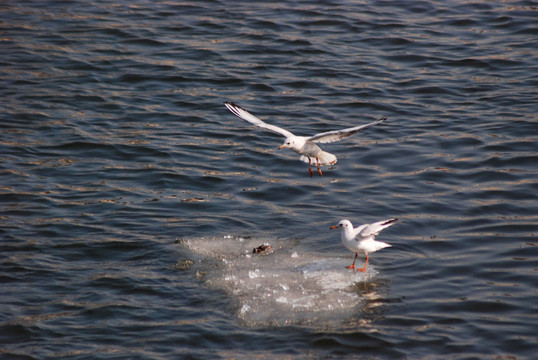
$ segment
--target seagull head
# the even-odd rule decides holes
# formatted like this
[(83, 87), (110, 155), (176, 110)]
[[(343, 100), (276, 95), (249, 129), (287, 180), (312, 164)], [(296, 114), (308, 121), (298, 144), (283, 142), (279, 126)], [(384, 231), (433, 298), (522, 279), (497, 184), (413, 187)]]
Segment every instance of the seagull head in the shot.
[(294, 136), (290, 136), (284, 141), (283, 145), (280, 146), (279, 149), (288, 148), (292, 149), (293, 150), (297, 150), (301, 148), (303, 144), (302, 145), (298, 138)]
[(342, 220), (337, 224), (333, 226), (330, 227), (330, 229), (335, 229), (340, 227), (343, 230), (353, 229), (352, 223), (349, 220), (345, 219), (343, 220)]

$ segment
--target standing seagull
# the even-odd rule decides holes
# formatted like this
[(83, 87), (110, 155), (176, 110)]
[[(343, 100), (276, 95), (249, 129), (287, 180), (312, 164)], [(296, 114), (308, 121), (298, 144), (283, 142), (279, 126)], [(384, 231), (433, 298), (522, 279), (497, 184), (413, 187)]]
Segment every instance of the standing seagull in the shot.
[(324, 151), (314, 143), (330, 143), (338, 141), (351, 136), (362, 130), (385, 121), (386, 116), (376, 121), (367, 124), (345, 129), (320, 133), (309, 137), (301, 136), (296, 136), (290, 132), (277, 126), (266, 123), (241, 107), (231, 102), (224, 102), (225, 106), (235, 115), (257, 126), (282, 135), (286, 137), (284, 144), (278, 149), (288, 148), (301, 155), (300, 160), (309, 163), (309, 171), (310, 177), (314, 176), (311, 166), (312, 161), (315, 160), (315, 164), (317, 168), (319, 175), (323, 175), (319, 165), (331, 165), (335, 164), (337, 160), (336, 156)]
[(363, 252), (366, 256), (366, 261), (364, 267), (356, 270), (365, 273), (369, 258), (369, 253), (372, 253), (387, 247), (391, 247), (391, 245), (387, 243), (378, 241), (375, 240), (375, 236), (384, 229), (389, 227), (398, 221), (398, 219), (394, 218), (370, 224), (365, 224), (353, 229), (352, 223), (348, 220), (341, 220), (338, 224), (331, 227), (333, 229), (340, 227), (341, 229), (341, 239), (342, 243), (346, 248), (355, 253), (355, 257), (352, 265), (345, 267), (349, 269), (354, 269), (356, 260), (359, 252)]

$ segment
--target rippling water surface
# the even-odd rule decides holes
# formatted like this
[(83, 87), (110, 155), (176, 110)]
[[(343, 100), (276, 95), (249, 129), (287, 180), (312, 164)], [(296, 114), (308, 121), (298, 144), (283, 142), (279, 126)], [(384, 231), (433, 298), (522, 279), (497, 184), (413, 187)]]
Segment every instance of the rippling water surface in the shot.
[[(100, 1), (4, 1), (0, 6), (0, 106), (0, 357), (8, 359), (170, 359), (425, 358), (531, 359), (537, 352), (538, 118), (538, 49), (535, 2), (520, 1), (184, 1)], [(241, 121), (223, 106), (223, 101), (234, 101), (266, 121), (302, 135), (359, 125), (387, 115), (387, 121), (344, 141), (323, 146), (340, 160), (310, 179), (306, 165), (290, 150), (277, 150), (284, 138)], [(330, 226), (347, 217), (356, 225), (398, 216), (399, 223), (377, 236), (393, 246), (373, 254), (365, 274), (344, 269), (353, 259)], [(268, 255), (252, 254), (252, 249), (266, 243), (273, 247)]]

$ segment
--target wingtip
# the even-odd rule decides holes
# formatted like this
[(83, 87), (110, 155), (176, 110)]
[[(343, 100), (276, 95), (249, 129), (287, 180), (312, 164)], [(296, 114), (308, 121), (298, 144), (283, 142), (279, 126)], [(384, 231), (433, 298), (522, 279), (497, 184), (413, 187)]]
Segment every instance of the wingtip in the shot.
[(240, 113), (241, 109), (243, 111), (247, 111), (245, 110), (236, 104), (232, 102), (228, 101), (225, 101), (224, 104), (229, 111), (230, 111), (235, 115), (239, 117), (242, 117)]
[(236, 109), (247, 111), (244, 109), (240, 106), (233, 102), (229, 101), (224, 101), (224, 105), (229, 109), (231, 110), (235, 108)]

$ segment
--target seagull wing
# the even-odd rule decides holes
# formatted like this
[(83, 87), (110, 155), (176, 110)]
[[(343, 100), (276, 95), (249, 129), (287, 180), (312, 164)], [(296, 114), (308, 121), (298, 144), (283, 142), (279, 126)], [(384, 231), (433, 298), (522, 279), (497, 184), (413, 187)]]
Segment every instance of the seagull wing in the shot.
[(224, 102), (224, 104), (233, 114), (246, 121), (257, 126), (282, 135), (287, 138), (287, 137), (294, 136), (291, 132), (281, 128), (264, 122), (260, 119), (238, 105), (231, 102)]
[(381, 123), (388, 118), (384, 117), (373, 122), (355, 127), (321, 133), (311, 136), (308, 140), (313, 142), (322, 143), (330, 143), (338, 141), (351, 136), (367, 128)]
[(398, 221), (398, 220), (399, 219), (395, 218), (394, 219), (390, 219), (381, 221), (371, 224), (365, 225), (358, 231), (358, 235), (363, 238), (370, 237), (374, 236), (381, 232), (384, 229), (392, 225)]

